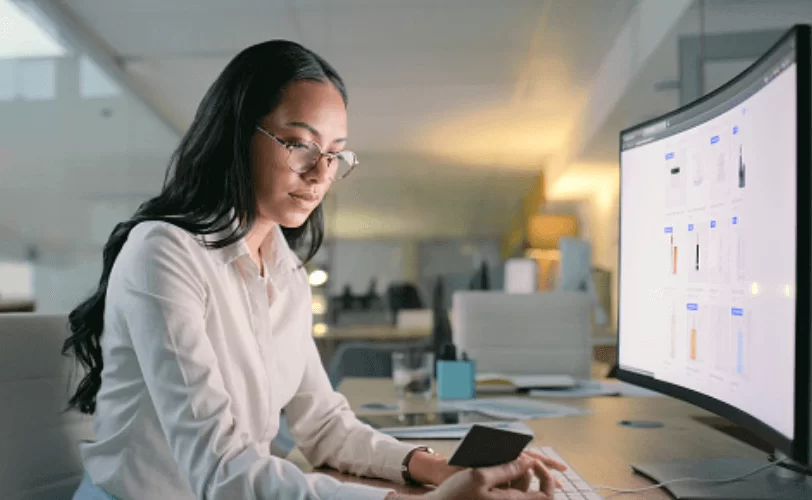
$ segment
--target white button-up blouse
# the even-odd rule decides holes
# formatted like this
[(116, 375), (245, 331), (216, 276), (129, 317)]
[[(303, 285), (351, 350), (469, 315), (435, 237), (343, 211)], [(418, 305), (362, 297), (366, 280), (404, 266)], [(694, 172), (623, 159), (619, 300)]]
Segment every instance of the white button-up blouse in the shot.
[(390, 491), (356, 484), (343, 484), (324, 474), (306, 474), (290, 462), (271, 455), (271, 443), (278, 431), (280, 411), (285, 409), (296, 444), (313, 465), (327, 465), (349, 473), (401, 481), (400, 463), (412, 446), (383, 435), (358, 421), (344, 397), (332, 389), (312, 337), (311, 293), (306, 274), (277, 226), (261, 245), (266, 277), (261, 277), (244, 241), (219, 249), (206, 249), (197, 237), (169, 223), (147, 222), (135, 226), (115, 263), (108, 285), (101, 342), (104, 364), (94, 424), (97, 441), (81, 444), (81, 454), (90, 479), (109, 493), (123, 500), (201, 499), (214, 500), (257, 499), (381, 499)]

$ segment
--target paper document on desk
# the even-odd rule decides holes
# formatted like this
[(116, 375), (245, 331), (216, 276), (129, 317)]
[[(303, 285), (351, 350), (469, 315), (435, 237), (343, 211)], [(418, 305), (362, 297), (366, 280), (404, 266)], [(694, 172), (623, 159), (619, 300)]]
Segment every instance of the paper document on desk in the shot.
[(571, 388), (561, 389), (548, 389), (530, 390), (529, 395), (535, 397), (567, 399), (565, 398), (580, 398), (610, 396), (639, 397), (655, 397), (662, 396), (662, 394), (639, 387), (620, 381), (603, 381), (590, 380), (586, 381), (582, 381), (577, 385)]
[(563, 388), (572, 387), (577, 384), (576, 380), (570, 376), (564, 375), (524, 375), (493, 373), (478, 373), (476, 376), (476, 390), (479, 392), (515, 392), (522, 389), (547, 388)]
[(441, 410), (460, 410), (475, 411), (500, 418), (524, 420), (578, 416), (590, 413), (589, 411), (569, 406), (525, 398), (513, 397), (505, 397), (501, 398), (490, 398), (462, 401), (442, 401), (438, 403)]
[[(475, 423), (468, 423), (464, 424), (453, 424), (430, 426), (398, 427), (377, 429), (381, 432), (389, 435), (397, 439), (410, 440), (414, 439), (431, 440), (462, 439), (468, 432)], [(476, 424), (533, 435), (532, 431), (527, 425), (520, 421), (512, 420), (513, 421), (495, 422), (481, 422)]]

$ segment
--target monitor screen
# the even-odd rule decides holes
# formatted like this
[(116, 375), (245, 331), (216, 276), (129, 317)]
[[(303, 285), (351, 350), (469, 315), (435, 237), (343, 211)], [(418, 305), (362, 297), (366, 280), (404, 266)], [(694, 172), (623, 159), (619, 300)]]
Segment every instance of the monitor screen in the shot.
[(620, 252), (619, 297), (619, 368), (712, 398), (749, 415), (790, 440), (794, 432), (795, 318), (797, 198), (797, 101), (794, 39), (791, 39), (718, 93), (676, 113), (621, 134)]

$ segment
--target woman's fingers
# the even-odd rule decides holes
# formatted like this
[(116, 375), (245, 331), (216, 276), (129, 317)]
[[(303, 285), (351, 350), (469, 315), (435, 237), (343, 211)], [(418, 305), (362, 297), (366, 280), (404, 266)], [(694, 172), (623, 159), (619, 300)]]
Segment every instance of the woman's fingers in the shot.
[[(530, 461), (536, 463), (541, 462), (544, 467), (554, 469), (561, 471), (568, 469), (566, 465), (558, 461), (532, 451), (523, 451), (523, 457), (528, 457)], [(562, 488), (563, 484), (557, 479), (554, 478), (554, 483), (556, 488)]]
[(564, 471), (568, 469), (567, 465), (559, 461), (534, 451), (530, 450), (525, 450), (523, 453), (541, 461), (544, 465), (548, 467), (560, 471)]
[(513, 489), (502, 490), (500, 489), (492, 489), (486, 496), (487, 500), (553, 500), (555, 496), (548, 495), (540, 491), (534, 491), (526, 492)]
[(531, 485), (535, 476), (535, 474), (532, 469), (528, 469), (523, 479), (521, 479), (517, 488), (518, 489), (525, 492), (530, 490)]
[(540, 491), (546, 494), (549, 498), (553, 498), (555, 494), (555, 489), (562, 486), (553, 476), (549, 469), (539, 461), (535, 460), (532, 463), (532, 468), (540, 482)]
[(529, 465), (520, 459), (505, 464), (496, 466), (476, 469), (473, 471), (475, 480), (487, 488), (492, 488), (512, 482), (518, 482), (524, 477), (529, 469)]

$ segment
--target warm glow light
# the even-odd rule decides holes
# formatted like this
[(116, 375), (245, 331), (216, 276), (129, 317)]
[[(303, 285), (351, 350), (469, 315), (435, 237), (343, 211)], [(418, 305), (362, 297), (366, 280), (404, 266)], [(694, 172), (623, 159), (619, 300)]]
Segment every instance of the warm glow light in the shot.
[(619, 181), (619, 170), (616, 164), (588, 164), (586, 165), (572, 165), (548, 186), (547, 195), (548, 200), (555, 201), (586, 199), (593, 199), (603, 207), (609, 207), (614, 203), (617, 196)]
[(328, 273), (323, 270), (318, 269), (311, 272), (309, 276), (309, 282), (312, 286), (316, 286), (316, 287), (324, 285), (328, 279)]
[(786, 284), (784, 288), (784, 293), (786, 297), (790, 297), (791, 295), (791, 289), (789, 284)]
[(559, 120), (551, 120), (540, 110), (531, 105), (513, 107), (509, 106), (483, 110), (441, 121), (436, 125), (428, 128), (414, 141), (415, 146), (430, 154), (469, 165), (493, 168), (501, 168), (538, 171), (547, 156), (555, 153), (562, 146), (568, 127)]
[(326, 304), (324, 298), (321, 296), (314, 296), (312, 303), (312, 313), (316, 315), (323, 315), (326, 311)]
[(534, 259), (539, 260), (560, 260), (560, 250), (556, 249), (530, 249), (526, 249), (524, 253), (525, 257)]
[(752, 295), (758, 295), (759, 291), (759, 287), (758, 283), (753, 282), (751, 286), (751, 291)]
[(358, 238), (375, 239), (382, 239), (395, 238), (405, 234), (426, 236), (429, 227), (424, 213), (405, 213), (383, 214), (380, 209), (370, 208), (351, 208), (344, 208), (334, 217), (335, 235), (351, 235)]
[(313, 336), (316, 337), (321, 337), (327, 334), (328, 330), (328, 326), (324, 323), (316, 323), (313, 327)]

